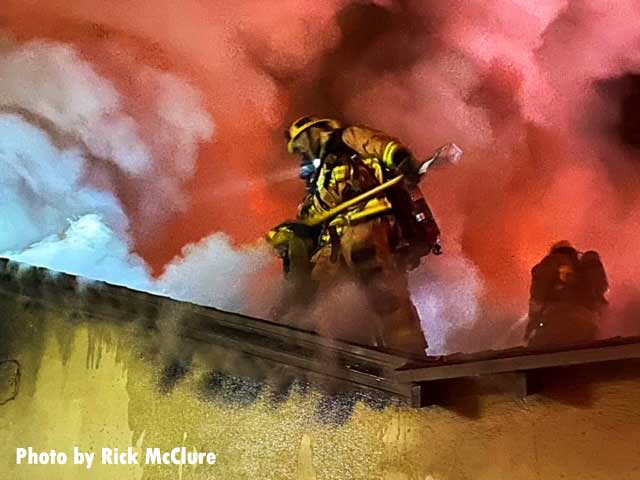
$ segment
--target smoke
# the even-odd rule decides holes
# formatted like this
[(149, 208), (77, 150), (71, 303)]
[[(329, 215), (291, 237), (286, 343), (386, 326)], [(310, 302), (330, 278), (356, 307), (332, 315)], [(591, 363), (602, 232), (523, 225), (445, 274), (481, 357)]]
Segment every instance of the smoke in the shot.
[(273, 261), (269, 245), (262, 241), (254, 245), (248, 245), (240, 249), (234, 248), (229, 238), (222, 233), (209, 236), (200, 243), (187, 245), (183, 250), (181, 256), (169, 265), (159, 280), (161, 287), (174, 298), (217, 307), (224, 310), (245, 313), (254, 313), (257, 308), (263, 317), (268, 315), (268, 308), (277, 292), (267, 285), (258, 286), (252, 284), (252, 278), (259, 276), (264, 277)]
[(0, 101), (5, 109), (17, 108), (49, 122), (56, 134), (70, 142), (75, 142), (86, 149), (86, 153), (113, 163), (128, 174), (139, 175), (150, 169), (152, 161), (147, 146), (143, 143), (134, 120), (121, 112), (121, 99), (112, 85), (97, 74), (91, 65), (79, 58), (75, 50), (64, 45), (34, 41), (26, 44), (4, 49), (0, 66), (2, 77), (2, 91)]
[[(640, 234), (639, 151), (633, 128), (640, 120), (629, 106), (640, 90), (633, 78), (640, 71), (640, 6), (632, 0), (604, 3), (593, 0), (484, 1), (380, 1), (280, 2), (277, 9), (252, 0), (210, 6), (197, 2), (154, 1), (152, 16), (146, 3), (33, 0), (27, 3), (8, 0), (0, 24), (16, 36), (0, 50), (0, 104), (12, 122), (23, 121), (49, 141), (52, 154), (31, 156), (56, 173), (73, 164), (79, 175), (65, 175), (71, 192), (90, 191), (85, 195), (51, 196), (57, 182), (38, 172), (45, 193), (25, 193), (26, 174), (15, 174), (7, 192), (11, 209), (3, 206), (3, 249), (19, 249), (67, 229), (66, 219), (93, 213), (157, 275), (166, 270), (166, 280), (178, 296), (235, 307), (258, 281), (254, 279), (271, 268), (262, 247), (239, 248), (237, 244), (252, 243), (273, 225), (293, 215), (304, 186), (288, 177), (281, 131), (288, 121), (307, 112), (337, 116), (347, 123), (365, 123), (399, 136), (421, 158), (449, 140), (466, 149), (461, 166), (431, 172), (423, 187), (442, 228), (445, 257), (428, 259), (411, 281), (430, 343), (438, 348), (473, 350), (495, 346), (491, 339), (507, 329), (526, 309), (530, 269), (556, 240), (568, 238), (580, 249), (598, 249), (610, 274), (612, 310), (634, 312), (640, 263), (634, 260)], [(607, 333), (620, 332), (620, 322), (611, 320)], [(210, 271), (225, 272), (223, 283)], [(9, 138), (2, 134), (3, 153)]]
[(0, 114), (0, 177), (3, 199), (0, 205), (0, 219), (1, 225), (0, 250), (20, 250), (34, 242), (62, 231), (67, 225), (67, 218), (100, 211), (115, 230), (125, 232), (127, 224), (126, 215), (113, 195), (87, 186), (82, 181), (85, 160), (77, 149), (58, 149), (43, 131), (28, 123), (22, 117), (12, 114)]
[(53, 142), (61, 149), (74, 149), (83, 159), (78, 167), (85, 183), (121, 196), (129, 194), (130, 214), (135, 217), (137, 232), (147, 233), (168, 217), (169, 212), (183, 210), (189, 202), (182, 185), (194, 175), (198, 144), (211, 137), (213, 130), (212, 122), (207, 112), (202, 109), (200, 94), (180, 78), (146, 65), (131, 65), (127, 75), (134, 89), (144, 87), (148, 93), (138, 96), (135, 101), (145, 103), (143, 109), (132, 110), (128, 97), (123, 97), (112, 81), (104, 77), (70, 45), (34, 40), (23, 44), (7, 41), (0, 51), (0, 109), (19, 115), (48, 134)]
[(475, 350), (477, 344), (493, 345), (493, 340), (489, 338), (478, 339), (472, 333), (481, 312), (480, 300), (483, 293), (483, 284), (481, 276), (476, 266), (459, 253), (450, 252), (438, 258), (430, 258), (417, 270), (410, 275), (410, 287), (422, 321), (422, 327), (426, 334), (429, 345), (429, 354), (436, 355), (452, 352)]
[(60, 235), (51, 235), (31, 245), (26, 249), (19, 251), (4, 251), (2, 256), (31, 265), (46, 267), (55, 271), (61, 271), (132, 288), (157, 293), (161, 292), (151, 279), (147, 266), (141, 258), (130, 252), (130, 245), (107, 226), (97, 214), (88, 214), (74, 221), (70, 221), (67, 229)]
[[(199, 142), (212, 134), (212, 121), (200, 105), (200, 94), (174, 75), (141, 65), (131, 73), (152, 89), (146, 108), (135, 118), (126, 112), (125, 101), (112, 82), (103, 77), (69, 45), (36, 41), (20, 45), (7, 40), (0, 51), (0, 152), (0, 182), (3, 186), (3, 201), (0, 207), (0, 253), (15, 260), (142, 290), (168, 294), (175, 298), (236, 310), (245, 307), (247, 276), (268, 263), (271, 258), (264, 245), (236, 252), (225, 235), (214, 235), (200, 243), (185, 247), (181, 258), (169, 266), (161, 278), (153, 279), (148, 264), (134, 251), (129, 219), (145, 212), (145, 230), (161, 221), (171, 208), (183, 208), (189, 202), (180, 182), (194, 177)], [(145, 200), (127, 210), (118, 196), (121, 178), (142, 183), (146, 191)]]

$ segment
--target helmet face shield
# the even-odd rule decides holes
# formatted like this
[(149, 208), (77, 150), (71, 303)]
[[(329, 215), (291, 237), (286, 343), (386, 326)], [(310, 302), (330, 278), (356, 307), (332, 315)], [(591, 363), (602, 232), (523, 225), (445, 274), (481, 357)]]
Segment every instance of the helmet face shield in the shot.
[(308, 182), (314, 177), (315, 173), (318, 168), (320, 164), (319, 159), (315, 158), (310, 149), (300, 147), (296, 149), (298, 154), (301, 156), (300, 171), (299, 177), (304, 180)]
[(321, 160), (315, 157), (309, 152), (301, 153), (301, 161), (300, 165), (299, 178), (305, 181), (308, 190), (312, 190), (312, 185), (316, 177), (319, 168), (321, 164)]
[(317, 169), (314, 162), (309, 162), (305, 161), (301, 164), (300, 169), (299, 178), (305, 180), (308, 184), (314, 176)]

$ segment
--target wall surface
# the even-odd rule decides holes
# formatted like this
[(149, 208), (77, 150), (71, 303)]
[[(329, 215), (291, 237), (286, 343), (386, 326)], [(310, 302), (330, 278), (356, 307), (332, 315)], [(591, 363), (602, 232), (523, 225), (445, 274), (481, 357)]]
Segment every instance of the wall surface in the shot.
[[(461, 399), (449, 408), (432, 407), (419, 410), (392, 408), (374, 409), (357, 403), (349, 415), (349, 403), (330, 403), (315, 393), (301, 390), (279, 400), (243, 384), (221, 390), (203, 353), (193, 354), (193, 368), (184, 375), (165, 376), (162, 370), (178, 347), (168, 328), (159, 333), (132, 322), (89, 320), (64, 309), (53, 311), (10, 296), (0, 296), (0, 360), (13, 359), (20, 364), (19, 390), (14, 399), (0, 405), (0, 478), (15, 479), (252, 479), (336, 479), (435, 480), (554, 479), (640, 479), (640, 380), (629, 372), (638, 366), (622, 367), (616, 375), (594, 371), (594, 381), (580, 384), (561, 378), (543, 394), (520, 399), (505, 394), (485, 395), (475, 399)], [(114, 466), (97, 464), (89, 471), (81, 465), (39, 466), (16, 465), (16, 447), (72, 452), (73, 447), (100, 452), (101, 447), (134, 448), (141, 452), (148, 447), (173, 448), (180, 445), (218, 454), (216, 465), (192, 467), (129, 465)], [(12, 369), (0, 369), (3, 397), (11, 393)], [(162, 321), (171, 325), (174, 312), (165, 313)], [(581, 373), (588, 380), (590, 370)]]

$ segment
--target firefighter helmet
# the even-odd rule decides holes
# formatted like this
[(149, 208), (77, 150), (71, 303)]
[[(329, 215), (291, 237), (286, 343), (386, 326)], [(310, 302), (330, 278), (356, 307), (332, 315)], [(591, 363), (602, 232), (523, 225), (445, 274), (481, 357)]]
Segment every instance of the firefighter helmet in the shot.
[(561, 240), (556, 242), (551, 246), (550, 251), (552, 253), (556, 251), (563, 250), (576, 250), (573, 246), (569, 241), (565, 240)]
[(294, 146), (294, 142), (302, 133), (315, 126), (325, 126), (331, 129), (336, 129), (341, 127), (341, 124), (337, 120), (328, 118), (320, 118), (312, 116), (304, 116), (293, 122), (287, 132), (288, 144), (288, 149), (289, 153), (293, 153)]

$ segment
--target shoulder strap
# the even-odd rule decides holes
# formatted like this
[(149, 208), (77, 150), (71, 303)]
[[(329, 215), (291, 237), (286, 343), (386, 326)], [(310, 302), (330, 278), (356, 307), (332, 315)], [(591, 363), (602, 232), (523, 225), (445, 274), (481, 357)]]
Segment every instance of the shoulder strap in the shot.
[(320, 155), (322, 161), (326, 156), (331, 154), (338, 155), (346, 153), (353, 153), (353, 151), (343, 140), (343, 136), (344, 128), (340, 128), (332, 131), (327, 142), (325, 142)]

